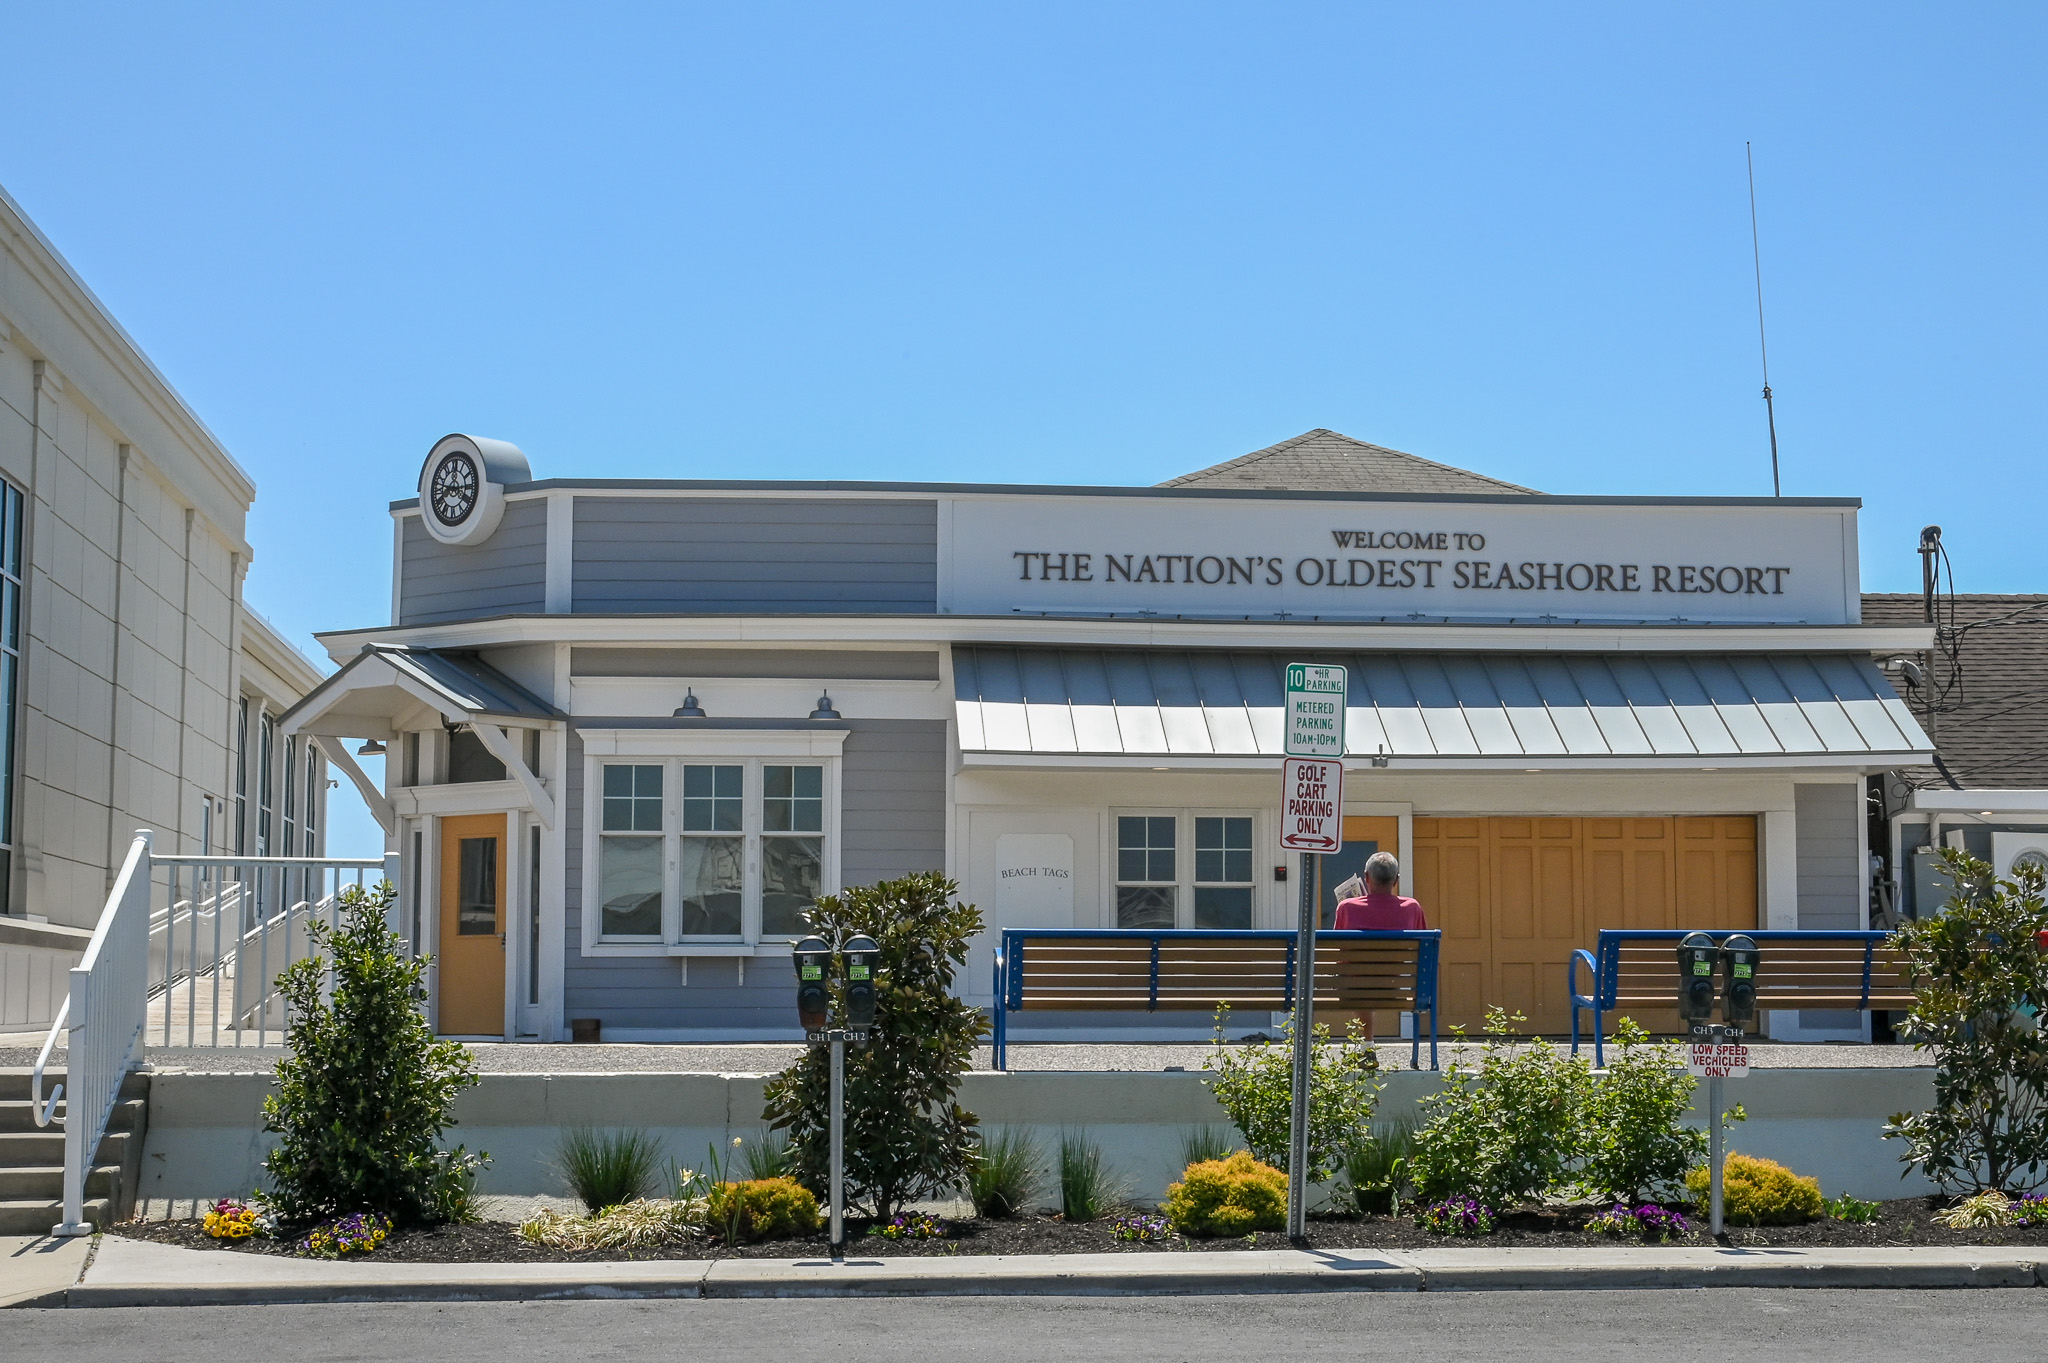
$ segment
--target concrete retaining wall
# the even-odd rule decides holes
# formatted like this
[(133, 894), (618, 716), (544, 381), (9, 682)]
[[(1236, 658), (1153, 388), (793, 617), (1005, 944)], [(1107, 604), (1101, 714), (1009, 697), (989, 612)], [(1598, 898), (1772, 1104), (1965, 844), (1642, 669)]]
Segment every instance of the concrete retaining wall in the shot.
[[(637, 1074), (491, 1075), (460, 1097), (449, 1140), (492, 1154), (479, 1191), (508, 1201), (563, 1196), (567, 1189), (549, 1161), (565, 1127), (645, 1127), (685, 1166), (701, 1166), (708, 1146), (761, 1135), (763, 1075)], [(1890, 1198), (1933, 1191), (1919, 1175), (1900, 1180), (1899, 1147), (1879, 1135), (1887, 1115), (1932, 1105), (1932, 1071), (1924, 1068), (1757, 1071), (1726, 1084), (1728, 1103), (1743, 1103), (1750, 1120), (1731, 1129), (1730, 1148), (1782, 1161), (1801, 1174), (1818, 1176), (1825, 1193)], [(1084, 1132), (1098, 1143), (1140, 1202), (1156, 1201), (1179, 1172), (1179, 1144), (1187, 1127), (1228, 1122), (1195, 1072), (1016, 1072), (971, 1074), (963, 1085), (963, 1102), (988, 1126), (1026, 1127), (1050, 1152), (1062, 1130)], [(275, 1140), (260, 1131), (268, 1076), (165, 1073), (153, 1078), (141, 1190), (145, 1215), (185, 1216), (201, 1203), (261, 1186), (261, 1156)], [(1417, 1099), (1437, 1086), (1435, 1074), (1404, 1072), (1388, 1075), (1381, 1115), (1413, 1114)], [(1695, 1114), (1705, 1120), (1705, 1085), (1696, 1094)]]

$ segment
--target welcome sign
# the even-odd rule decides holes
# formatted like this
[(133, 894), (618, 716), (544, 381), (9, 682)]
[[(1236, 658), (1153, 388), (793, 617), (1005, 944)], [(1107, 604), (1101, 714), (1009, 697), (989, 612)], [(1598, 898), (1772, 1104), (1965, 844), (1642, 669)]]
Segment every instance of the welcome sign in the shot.
[(1060, 495), (959, 497), (945, 515), (941, 610), (969, 614), (1053, 613), (1267, 619), (1413, 618), (1846, 624), (1860, 619), (1854, 502), (1799, 500), (1723, 502), (1545, 498), (1483, 503), (1425, 500), (1379, 502)]

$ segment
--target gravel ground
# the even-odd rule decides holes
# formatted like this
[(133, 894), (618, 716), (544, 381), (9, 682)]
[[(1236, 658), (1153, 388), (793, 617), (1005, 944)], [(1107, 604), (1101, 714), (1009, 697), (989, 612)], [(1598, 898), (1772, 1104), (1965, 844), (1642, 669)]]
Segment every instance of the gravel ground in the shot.
[[(1112, 1219), (1073, 1224), (1048, 1215), (1012, 1220), (988, 1221), (970, 1218), (944, 1223), (946, 1234), (938, 1239), (892, 1240), (867, 1233), (859, 1220), (849, 1225), (850, 1247), (862, 1257), (1279, 1249), (1289, 1245), (1284, 1235), (1272, 1231), (1244, 1237), (1194, 1240), (1171, 1234), (1144, 1244), (1117, 1240)], [(807, 1257), (824, 1251), (824, 1235), (729, 1248), (704, 1236), (692, 1236), (655, 1250), (636, 1253), (556, 1250), (524, 1242), (510, 1224), (486, 1223), (398, 1231), (375, 1255), (382, 1260), (409, 1262), (567, 1262), (636, 1258)], [(1883, 1202), (1871, 1223), (1849, 1223), (1829, 1218), (1792, 1227), (1728, 1228), (1720, 1243), (1742, 1247), (2048, 1245), (2048, 1227), (1952, 1230), (1932, 1224), (1932, 1215), (1946, 1200), (1922, 1197)], [(1577, 1207), (1518, 1213), (1501, 1218), (1499, 1229), (1487, 1236), (1451, 1238), (1421, 1231), (1410, 1217), (1312, 1218), (1308, 1226), (1309, 1243), (1316, 1248), (1372, 1248), (1388, 1250), (1445, 1247), (1595, 1248), (1629, 1243), (1582, 1229), (1597, 1208)], [(195, 1220), (124, 1223), (115, 1233), (194, 1249), (265, 1254), (291, 1253), (290, 1243), (282, 1240), (216, 1241)], [(1671, 1244), (1712, 1244), (1702, 1224)]]
[[(554, 1045), (481, 1043), (471, 1045), (483, 1073), (769, 1073), (785, 1067), (804, 1048), (785, 1044), (680, 1045), (643, 1044)], [(1013, 1071), (1129, 1071), (1198, 1070), (1212, 1047), (1202, 1043), (1011, 1044), (1010, 1067)], [(1763, 1044), (1752, 1045), (1752, 1065), (1759, 1069), (1924, 1067), (1932, 1063), (1927, 1055), (1904, 1046)], [(169, 1072), (240, 1073), (269, 1071), (280, 1053), (276, 1048), (150, 1049), (148, 1059), (158, 1070)], [(1407, 1067), (1410, 1049), (1403, 1043), (1377, 1046), (1380, 1065), (1389, 1070)], [(26, 1067), (34, 1064), (36, 1048), (0, 1046), (0, 1067)], [(992, 1062), (988, 1047), (977, 1049), (975, 1067), (986, 1070)], [(1441, 1063), (1448, 1064), (1455, 1048), (1440, 1046)]]

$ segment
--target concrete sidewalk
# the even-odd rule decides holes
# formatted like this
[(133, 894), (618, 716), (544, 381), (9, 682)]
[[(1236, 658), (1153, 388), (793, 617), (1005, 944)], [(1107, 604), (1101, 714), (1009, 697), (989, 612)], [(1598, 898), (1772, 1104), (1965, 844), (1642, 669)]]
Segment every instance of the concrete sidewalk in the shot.
[(87, 1306), (235, 1305), (268, 1303), (636, 1298), (839, 1297), (982, 1295), (1205, 1295), (1373, 1290), (1401, 1291), (1746, 1287), (2031, 1287), (2048, 1283), (2048, 1247), (1783, 1249), (1621, 1247), (1589, 1250), (1449, 1248), (1382, 1253), (1370, 1251), (1266, 1251), (904, 1258), (849, 1257), (841, 1266), (818, 1260), (723, 1259), (559, 1264), (431, 1264), (315, 1261), (180, 1248), (106, 1235), (81, 1276), (64, 1289), (46, 1285), (24, 1304)]
[(0, 1236), (0, 1307), (62, 1304), (64, 1294), (78, 1282), (93, 1250), (93, 1237), (64, 1238)]

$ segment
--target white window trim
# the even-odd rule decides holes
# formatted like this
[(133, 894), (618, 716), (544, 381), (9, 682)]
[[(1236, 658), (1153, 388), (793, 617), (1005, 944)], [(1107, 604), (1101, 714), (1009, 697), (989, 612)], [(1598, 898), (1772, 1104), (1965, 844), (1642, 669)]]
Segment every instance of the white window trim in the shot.
[[(1111, 807), (1106, 852), (1107, 886), (1103, 925), (1116, 928), (1117, 890), (1124, 883), (1119, 876), (1120, 844), (1118, 820), (1123, 817), (1175, 818), (1175, 930), (1193, 928), (1196, 883), (1195, 819), (1205, 817), (1250, 818), (1252, 833), (1252, 879), (1248, 882), (1213, 882), (1249, 888), (1252, 893), (1252, 927), (1261, 927), (1262, 889), (1259, 873), (1261, 850), (1267, 844), (1266, 811), (1240, 807)], [(1165, 882), (1128, 882), (1138, 884)]]
[[(760, 926), (763, 766), (805, 764), (822, 766), (824, 803), (821, 894), (836, 894), (840, 891), (841, 821), (841, 757), (847, 729), (795, 730), (584, 729), (584, 808), (581, 937), (586, 956), (739, 956), (788, 954), (787, 939), (761, 939)], [(662, 941), (610, 941), (602, 939), (598, 889), (602, 810), (602, 766), (620, 762), (663, 765), (664, 904)], [(746, 839), (746, 883), (741, 937), (686, 939), (680, 936), (679, 870), (682, 765), (712, 763), (745, 766), (742, 834)]]

